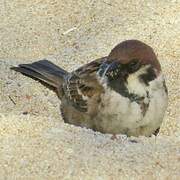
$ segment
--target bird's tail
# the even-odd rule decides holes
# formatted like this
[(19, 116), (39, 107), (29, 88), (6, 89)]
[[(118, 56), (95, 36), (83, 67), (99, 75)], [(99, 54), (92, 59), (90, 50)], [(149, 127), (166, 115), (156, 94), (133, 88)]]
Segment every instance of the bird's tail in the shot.
[(63, 69), (59, 67), (47, 60), (42, 60), (35, 62), (31, 64), (21, 64), (17, 67), (12, 67), (10, 68), (16, 71), (20, 72), (26, 75), (39, 80), (48, 84), (49, 85), (54, 87), (57, 88), (62, 84), (65, 76), (66, 75), (69, 73)]

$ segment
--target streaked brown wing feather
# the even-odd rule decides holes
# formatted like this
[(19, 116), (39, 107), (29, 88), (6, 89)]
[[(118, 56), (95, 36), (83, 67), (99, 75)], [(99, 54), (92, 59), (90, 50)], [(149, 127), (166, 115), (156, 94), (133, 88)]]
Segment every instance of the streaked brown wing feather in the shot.
[(73, 106), (77, 109), (82, 112), (87, 112), (88, 110), (88, 100), (97, 94), (102, 90), (102, 88), (98, 81), (96, 76), (96, 72), (98, 71), (100, 66), (103, 61), (105, 61), (106, 57), (104, 58), (98, 59), (81, 67), (74, 71), (67, 77), (63, 87), (65, 94), (66, 97)]

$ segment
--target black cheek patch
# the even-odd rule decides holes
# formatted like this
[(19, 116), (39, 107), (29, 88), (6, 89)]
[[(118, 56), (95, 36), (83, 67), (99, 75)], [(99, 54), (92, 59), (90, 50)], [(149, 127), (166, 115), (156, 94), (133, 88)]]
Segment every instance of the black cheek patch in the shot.
[(147, 86), (149, 86), (149, 82), (153, 80), (157, 77), (155, 72), (153, 68), (151, 67), (148, 68), (146, 73), (141, 75), (140, 75), (139, 79), (140, 77), (140, 81), (144, 82)]

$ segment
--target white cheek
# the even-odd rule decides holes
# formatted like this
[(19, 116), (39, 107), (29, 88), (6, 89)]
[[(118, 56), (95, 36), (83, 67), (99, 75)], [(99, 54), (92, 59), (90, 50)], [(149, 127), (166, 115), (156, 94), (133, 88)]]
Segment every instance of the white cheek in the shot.
[(143, 83), (139, 81), (138, 77), (135, 75), (130, 75), (127, 80), (127, 84), (126, 86), (128, 89), (130, 94), (131, 93), (136, 94), (141, 96), (145, 96), (146, 94), (146, 89), (147, 87)]
[(129, 75), (127, 79), (127, 83), (126, 87), (127, 87), (130, 93), (136, 94), (142, 96), (146, 96), (146, 89), (148, 88), (144, 83), (140, 82), (139, 77), (139, 75), (143, 74), (144, 72), (145, 74), (145, 69), (140, 69), (140, 70), (134, 73)]

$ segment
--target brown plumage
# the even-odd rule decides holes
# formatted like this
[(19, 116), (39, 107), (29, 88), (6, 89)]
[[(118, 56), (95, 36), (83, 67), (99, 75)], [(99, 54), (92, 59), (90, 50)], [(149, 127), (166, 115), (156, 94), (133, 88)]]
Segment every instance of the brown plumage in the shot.
[[(65, 122), (76, 125), (89, 128), (104, 133), (110, 133), (114, 134), (121, 133), (137, 136), (142, 135), (148, 136), (154, 133), (160, 126), (167, 104), (167, 94), (165, 91), (165, 83), (161, 74), (161, 68), (153, 49), (149, 46), (137, 40), (127, 40), (114, 47), (108, 56), (98, 59), (87, 64), (70, 73), (66, 71), (46, 60), (42, 60), (31, 64), (21, 64), (17, 67), (12, 67), (11, 69), (40, 80), (56, 88), (59, 97), (61, 101), (61, 111)], [(158, 101), (162, 103), (162, 107), (156, 117), (152, 114), (157, 107)], [(159, 98), (157, 101), (154, 97)]]

